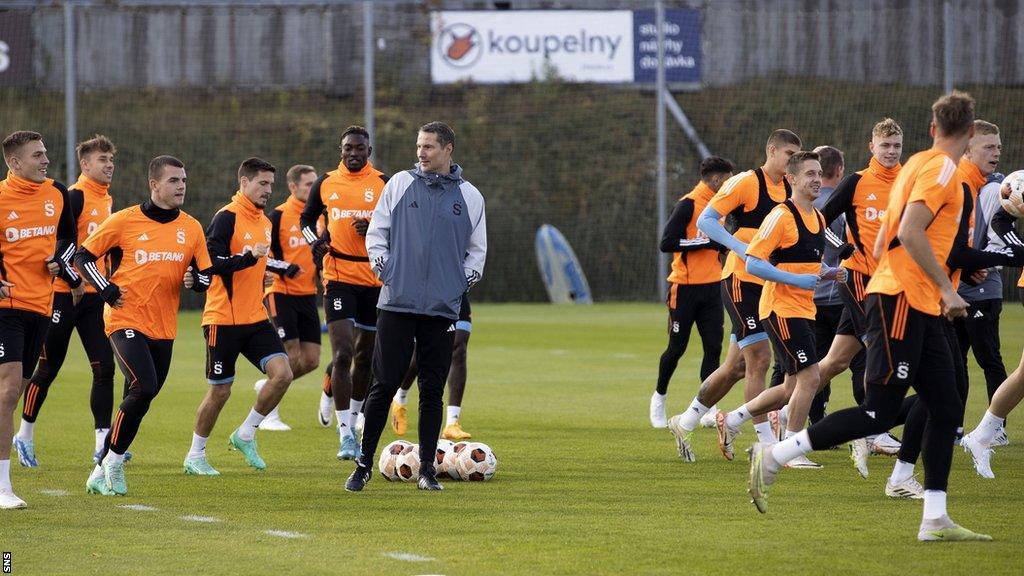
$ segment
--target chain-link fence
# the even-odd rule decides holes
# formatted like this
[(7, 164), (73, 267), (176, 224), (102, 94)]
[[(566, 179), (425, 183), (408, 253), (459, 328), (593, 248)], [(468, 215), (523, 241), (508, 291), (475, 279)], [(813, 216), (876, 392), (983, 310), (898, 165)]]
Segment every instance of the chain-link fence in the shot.
[[(301, 3), (260, 2), (112, 0), (91, 2), (6, 2), (0, 15), (0, 133), (29, 128), (44, 133), (57, 177), (66, 176), (66, 63), (73, 63), (74, 129), (79, 140), (96, 132), (110, 136), (119, 148), (114, 186), (115, 209), (148, 197), (145, 170), (150, 157), (171, 153), (185, 162), (190, 180), (185, 209), (204, 222), (234, 193), (236, 165), (247, 156), (262, 156), (283, 170), (301, 162), (325, 171), (338, 166), (338, 135), (348, 124), (362, 124), (367, 119), (364, 39), (368, 32), (373, 61), (374, 163), (389, 174), (413, 166), (416, 127), (435, 118), (450, 123), (457, 132), (456, 159), (487, 198), (490, 250), (479, 300), (528, 301), (546, 298), (533, 253), (534, 232), (543, 223), (555, 224), (572, 243), (598, 300), (652, 300), (656, 294), (658, 226), (656, 92), (650, 82), (573, 82), (554, 67), (545, 68), (532, 82), (492, 84), (471, 82), (435, 83), (431, 63), (438, 10), (492, 10), (498, 18), (526, 9), (617, 10), (649, 17), (654, 1), (328, 1)], [(1024, 155), (1017, 137), (1024, 111), (1024, 44), (1015, 39), (1024, 26), (1022, 2), (993, 0), (954, 4), (936, 0), (837, 2), (725, 0), (663, 2), (673, 19), (683, 10), (690, 30), (668, 30), (696, 43), (697, 81), (669, 81), (672, 96), (709, 150), (749, 169), (762, 161), (765, 137), (775, 127), (793, 128), (809, 147), (828, 144), (845, 151), (848, 173), (866, 166), (871, 125), (887, 115), (897, 119), (905, 128), (907, 156), (928, 146), (929, 105), (950, 81), (978, 98), (978, 115), (1004, 128), (1003, 171), (1024, 166)], [(667, 205), (694, 185), (701, 154), (670, 114), (667, 126)], [(66, 22), (72, 23), (70, 51), (65, 45)], [(279, 183), (275, 199), (283, 201), (287, 188)], [(366, 9), (372, 10), (373, 27), (365, 29)]]

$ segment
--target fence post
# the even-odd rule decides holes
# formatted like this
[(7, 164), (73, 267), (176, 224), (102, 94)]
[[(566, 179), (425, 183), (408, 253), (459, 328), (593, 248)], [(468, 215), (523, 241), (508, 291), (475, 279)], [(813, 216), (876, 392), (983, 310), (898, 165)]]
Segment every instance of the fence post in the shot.
[(374, 81), (374, 16), (372, 0), (364, 0), (363, 4), (364, 28), (363, 40), (364, 50), (364, 101), (365, 127), (369, 134), (372, 142), (375, 136)]
[(77, 179), (77, 164), (75, 151), (76, 137), (75, 60), (74, 40), (74, 4), (72, 0), (64, 0), (64, 43), (65, 89), (66, 146), (66, 159), (67, 165), (65, 179), (65, 184), (70, 187)]
[(953, 62), (953, 39), (954, 32), (953, 13), (951, 0), (944, 0), (943, 5), (943, 19), (944, 63), (944, 90), (947, 94), (953, 91), (954, 85)]
[[(667, 221), (666, 205), (667, 197), (667, 159), (666, 110), (665, 95), (667, 90), (665, 74), (664, 31), (665, 12), (662, 0), (656, 0), (655, 5), (655, 22), (657, 30), (657, 50), (658, 66), (656, 74), (656, 118), (657, 140), (657, 172), (656, 187), (658, 227), (655, 233), (655, 240), (656, 246)], [(659, 249), (657, 256), (657, 293), (659, 301), (665, 301), (667, 288), (664, 279), (667, 275), (668, 263), (666, 254), (662, 254)]]

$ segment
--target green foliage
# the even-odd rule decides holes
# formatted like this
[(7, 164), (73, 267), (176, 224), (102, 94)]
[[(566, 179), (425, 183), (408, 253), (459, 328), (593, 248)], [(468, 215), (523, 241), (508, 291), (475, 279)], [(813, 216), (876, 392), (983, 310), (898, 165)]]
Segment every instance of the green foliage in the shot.
[[(650, 300), (655, 293), (658, 237), (655, 192), (654, 94), (627, 87), (573, 84), (558, 80), (548, 71), (549, 81), (515, 85), (406, 86), (404, 80), (383, 77), (377, 89), (375, 152), (377, 165), (390, 174), (414, 166), (416, 128), (434, 118), (449, 122), (457, 132), (456, 159), (487, 199), (490, 248), (484, 282), (476, 290), (483, 301), (544, 301), (545, 293), (534, 261), (534, 232), (543, 222), (557, 226), (574, 246), (598, 300)], [(175, 154), (186, 163), (190, 182), (186, 209), (205, 223), (236, 189), (235, 171), (242, 158), (261, 155), (283, 170), (296, 163), (312, 164), (320, 171), (336, 169), (338, 137), (346, 125), (363, 123), (362, 94), (333, 98), (314, 91), (234, 92), (154, 89), (129, 92), (86, 92), (78, 94), (79, 136), (100, 132), (112, 137), (120, 150), (113, 191), (118, 208), (148, 197), (145, 171), (148, 160), (158, 154)], [(742, 170), (762, 163), (766, 136), (774, 127), (795, 129), (808, 147), (829, 143), (845, 151), (848, 173), (866, 166), (871, 126), (885, 115), (897, 119), (906, 130), (905, 157), (930, 145), (928, 134), (929, 106), (939, 93), (936, 88), (827, 82), (811, 78), (775, 78), (675, 95), (711, 152), (733, 159)], [(6, 90), (0, 93), (0, 132), (32, 128), (46, 135), (56, 174), (64, 174), (63, 103), (60, 94)], [(1024, 151), (1014, 145), (1014, 128), (1024, 114), (1024, 92), (1018, 87), (964, 87), (978, 98), (978, 115), (1004, 127), (1004, 171), (1024, 166)], [(696, 184), (698, 157), (670, 116), (669, 123), (669, 204)], [(288, 192), (281, 177), (272, 202), (282, 201)]]

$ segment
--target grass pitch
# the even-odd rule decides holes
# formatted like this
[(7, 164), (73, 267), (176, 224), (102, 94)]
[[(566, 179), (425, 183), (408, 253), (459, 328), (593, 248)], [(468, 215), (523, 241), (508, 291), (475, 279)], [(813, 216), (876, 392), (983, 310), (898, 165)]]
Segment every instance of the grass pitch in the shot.
[[(956, 521), (997, 538), (989, 544), (921, 544), (915, 540), (922, 504), (886, 499), (882, 493), (893, 459), (873, 456), (869, 480), (859, 478), (843, 450), (814, 454), (824, 470), (785, 470), (771, 495), (769, 514), (758, 515), (746, 494), (747, 462), (722, 460), (713, 431), (697, 431), (697, 463), (680, 462), (669, 432), (649, 428), (646, 411), (665, 337), (665, 308), (655, 305), (598, 305), (591, 307), (476, 304), (463, 427), (493, 448), (499, 459), (498, 475), (489, 483), (446, 482), (443, 493), (422, 493), (412, 484), (388, 483), (377, 474), (362, 494), (345, 493), (342, 484), (354, 465), (336, 461), (337, 436), (315, 422), (321, 371), (295, 382), (280, 409), (293, 432), (259, 432), (260, 449), (269, 467), (262, 474), (246, 467), (240, 454), (226, 450), (228, 436), (250, 410), (257, 371), (241, 364), (234, 392), (211, 439), (207, 455), (223, 476), (211, 478), (184, 477), (180, 464), (189, 447), (195, 410), (205, 390), (203, 346), (197, 313), (183, 314), (170, 377), (142, 426), (127, 473), (129, 497), (86, 496), (83, 485), (91, 468), (92, 422), (88, 407), (89, 369), (77, 340), (35, 426), (39, 469), (12, 468), (12, 482), (30, 509), (0, 513), (0, 549), (11, 552), (13, 574), (595, 574), (691, 574), (767, 572), (774, 574), (1018, 574), (1024, 545), (1021, 527), (1024, 440), (1017, 414), (1010, 415), (1010, 446), (996, 450), (993, 482), (976, 477), (965, 453), (956, 450), (949, 508)], [(700, 348), (696, 334), (670, 388), (670, 412), (682, 411), (696, 390)], [(1024, 339), (1021, 306), (1008, 304), (1003, 315), (1003, 353), (1009, 368), (1016, 366)], [(982, 375), (972, 361), (972, 389), (966, 421), (972, 428), (986, 405)], [(833, 409), (852, 403), (848, 376), (834, 382)], [(732, 409), (741, 400), (739, 388), (721, 404)], [(753, 440), (749, 423), (738, 441), (741, 449)], [(415, 442), (414, 415), (407, 438)], [(395, 437), (388, 428), (381, 445)]]

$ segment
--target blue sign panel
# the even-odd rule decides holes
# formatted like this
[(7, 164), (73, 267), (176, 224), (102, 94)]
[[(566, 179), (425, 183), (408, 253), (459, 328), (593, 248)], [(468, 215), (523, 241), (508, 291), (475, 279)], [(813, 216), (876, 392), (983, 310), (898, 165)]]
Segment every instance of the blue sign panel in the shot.
[[(701, 79), (701, 26), (699, 9), (665, 9), (664, 33), (666, 82), (671, 83), (699, 83)], [(654, 10), (636, 10), (634, 14), (634, 62), (636, 83), (655, 83), (658, 63), (657, 54), (657, 30)]]

